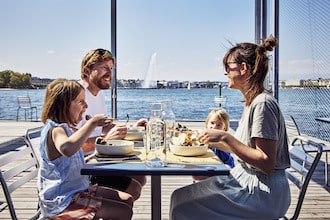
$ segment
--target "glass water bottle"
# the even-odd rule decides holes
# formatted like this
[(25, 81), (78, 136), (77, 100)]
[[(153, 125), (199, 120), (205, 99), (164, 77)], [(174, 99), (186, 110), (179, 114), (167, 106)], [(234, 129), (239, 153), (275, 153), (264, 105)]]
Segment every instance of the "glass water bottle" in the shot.
[(146, 165), (150, 167), (161, 167), (166, 166), (166, 162), (165, 135), (165, 123), (163, 119), (162, 118), (162, 107), (161, 103), (151, 103), (151, 112), (150, 119), (147, 125), (147, 129), (146, 133), (147, 137), (146, 152)]

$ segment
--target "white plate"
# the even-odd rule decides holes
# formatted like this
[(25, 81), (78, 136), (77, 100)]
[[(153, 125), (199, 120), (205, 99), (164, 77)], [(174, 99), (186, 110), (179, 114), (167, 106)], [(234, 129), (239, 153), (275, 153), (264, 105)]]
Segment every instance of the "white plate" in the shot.
[(208, 147), (207, 145), (197, 146), (199, 145), (193, 146), (184, 146), (174, 145), (170, 143), (170, 150), (173, 154), (181, 156), (199, 156), (205, 154), (207, 151)]
[(98, 142), (98, 140), (97, 138), (95, 145), (96, 152), (101, 155), (127, 155), (133, 152), (134, 148), (134, 143), (133, 141), (121, 140), (104, 140), (100, 143), (96, 143)]
[(133, 141), (141, 141), (143, 140), (143, 136), (145, 132), (145, 128), (141, 126), (142, 127), (132, 127), (128, 129), (127, 134), (124, 139), (126, 140)]

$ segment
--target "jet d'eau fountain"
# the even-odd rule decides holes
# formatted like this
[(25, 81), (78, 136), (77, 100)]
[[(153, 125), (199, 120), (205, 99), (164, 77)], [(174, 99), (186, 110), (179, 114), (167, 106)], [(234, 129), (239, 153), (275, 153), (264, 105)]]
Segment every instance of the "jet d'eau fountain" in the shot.
[(156, 63), (157, 54), (158, 53), (154, 52), (151, 57), (149, 63), (148, 69), (146, 75), (143, 86), (143, 88), (155, 88), (156, 86), (156, 82), (152, 80), (152, 77), (156, 77), (154, 76), (157, 75), (157, 61)]

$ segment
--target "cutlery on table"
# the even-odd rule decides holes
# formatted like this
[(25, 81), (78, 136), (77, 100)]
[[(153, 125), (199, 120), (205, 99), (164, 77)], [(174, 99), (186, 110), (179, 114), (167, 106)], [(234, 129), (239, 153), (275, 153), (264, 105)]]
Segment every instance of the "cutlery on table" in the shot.
[(129, 115), (127, 113), (126, 118), (127, 116), (126, 125), (126, 127), (129, 121)]

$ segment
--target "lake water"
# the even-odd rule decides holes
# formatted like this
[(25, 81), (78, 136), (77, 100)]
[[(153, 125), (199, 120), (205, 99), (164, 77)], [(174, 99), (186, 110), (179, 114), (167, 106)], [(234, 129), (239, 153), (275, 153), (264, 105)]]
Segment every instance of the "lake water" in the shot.
[[(214, 102), (214, 97), (218, 95), (218, 89), (212, 89), (119, 89), (117, 91), (117, 119), (121, 120), (125, 120), (128, 113), (131, 119), (149, 118), (149, 102), (157, 100), (167, 99), (171, 99), (173, 103), (173, 110), (177, 120), (189, 120), (204, 121), (211, 108), (218, 107)], [(290, 114), (294, 115), (298, 123), (300, 128), (304, 133), (325, 139), (329, 139), (329, 124), (321, 123), (315, 121), (315, 117), (330, 117), (329, 102), (330, 98), (330, 89), (279, 89), (279, 102), (282, 111), (287, 119)], [(0, 120), (16, 120), (17, 109), (18, 107), (17, 100), (17, 96), (24, 95), (29, 95), (33, 105), (38, 107), (38, 118), (40, 119), (44, 98), (44, 94), (45, 90), (0, 90)], [(244, 105), (241, 101), (242, 97), (241, 93), (237, 90), (222, 88), (222, 95), (227, 97), (227, 103), (223, 106), (227, 111), (232, 119), (240, 119)], [(107, 108), (109, 116), (111, 117), (111, 90), (105, 90)], [(19, 117), (20, 121), (24, 119), (24, 111), (20, 111)]]
[[(214, 98), (218, 93), (218, 89), (146, 89), (117, 89), (117, 119), (125, 119), (128, 113), (131, 119), (138, 119), (144, 117), (148, 118), (150, 113), (149, 106), (149, 102), (159, 100), (168, 99), (172, 99), (173, 110), (177, 119), (184, 120), (204, 120), (208, 113), (210, 108), (215, 107)], [(16, 120), (17, 109), (18, 107), (17, 100), (17, 96), (24, 95), (30, 96), (32, 105), (37, 106), (38, 118), (40, 118), (44, 99), (45, 90), (0, 90), (0, 99), (1, 103), (0, 112), (0, 119), (12, 120)], [(229, 89), (222, 89), (222, 94), (227, 97), (227, 102), (225, 106), (233, 118), (239, 119), (243, 108), (243, 104), (238, 101), (243, 98), (238, 91)], [(106, 98), (106, 103), (109, 116), (111, 116), (111, 90), (104, 90)], [(24, 119), (24, 111), (20, 111), (19, 116), (20, 119)]]

